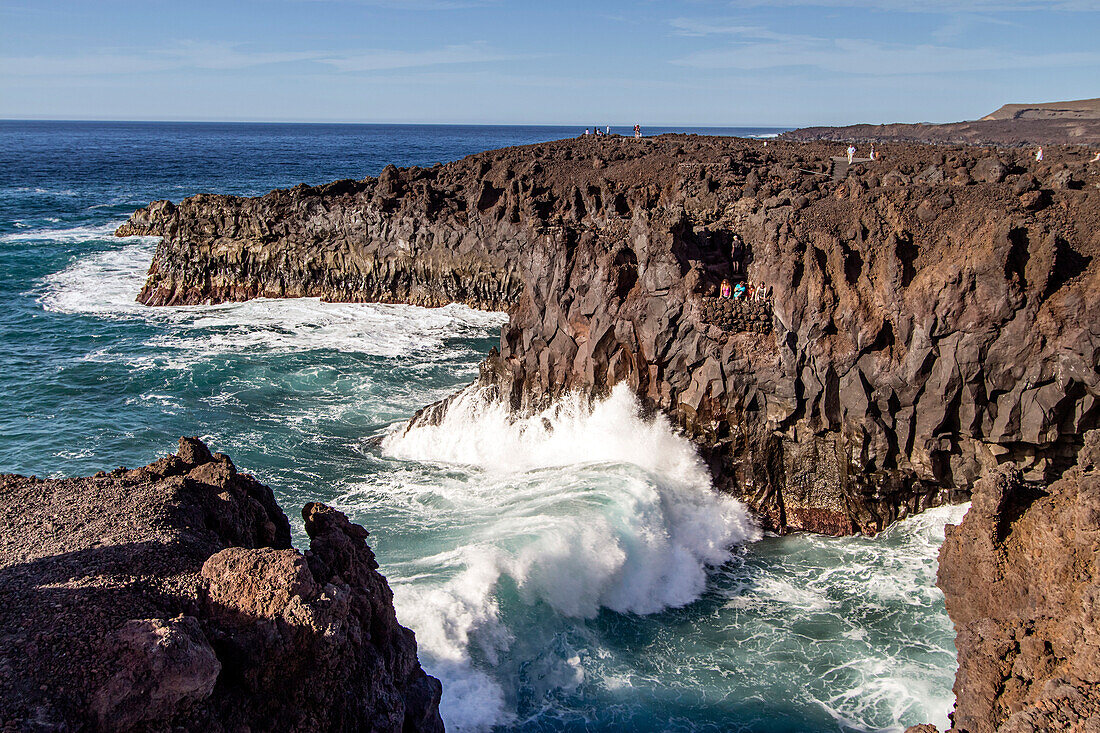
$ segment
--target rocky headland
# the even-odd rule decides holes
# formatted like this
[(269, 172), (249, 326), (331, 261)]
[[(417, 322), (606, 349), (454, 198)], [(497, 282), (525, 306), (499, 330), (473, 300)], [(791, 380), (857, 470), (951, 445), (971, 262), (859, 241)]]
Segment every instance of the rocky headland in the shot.
[[(1075, 466), (1050, 486), (1026, 482), (1017, 467), (1001, 466), (975, 485), (971, 509), (958, 527), (949, 527), (940, 555), (938, 583), (945, 595), (947, 608), (956, 628), (959, 667), (954, 688), (957, 698), (951, 731), (958, 733), (1035, 733), (1100, 730), (1100, 430), (1088, 433)], [(935, 733), (932, 726), (912, 727), (908, 733)]]
[[(393, 302), (435, 306), (453, 302), (509, 311), (510, 322), (482, 366), (480, 380), (519, 411), (544, 405), (567, 389), (599, 394), (618, 382), (629, 383), (647, 408), (664, 410), (700, 448), (720, 489), (742, 498), (771, 530), (803, 529), (834, 534), (877, 531), (898, 518), (942, 502), (965, 500), (982, 473), (1001, 464), (1019, 465), (1026, 480), (1053, 482), (1071, 465), (1087, 430), (1100, 425), (1100, 167), (1083, 147), (1050, 148), (1041, 164), (1024, 150), (883, 144), (877, 159), (848, 167), (837, 144), (772, 142), (687, 135), (642, 139), (592, 137), (493, 151), (429, 168), (385, 169), (379, 177), (278, 190), (255, 199), (203, 194), (175, 204), (162, 200), (136, 212), (117, 234), (162, 235), (140, 301), (152, 305), (211, 303), (260, 297), (314, 296), (333, 301)], [(768, 284), (768, 301), (731, 304), (715, 300), (722, 279)], [(447, 407), (443, 402), (418, 416), (428, 420)]]
[(0, 515), (7, 530), (0, 537), (0, 729), (18, 731), (300, 730), (438, 732), (444, 729), (438, 712), (441, 684), (420, 669), (413, 633), (397, 623), (391, 593), (365, 540), (367, 532), (324, 504), (308, 504), (302, 513), (311, 548), (304, 554), (291, 547), (290, 524), (268, 488), (195, 439), (181, 438), (178, 452), (136, 470), (120, 469), (86, 478), (48, 480), (12, 475), (0, 475)]

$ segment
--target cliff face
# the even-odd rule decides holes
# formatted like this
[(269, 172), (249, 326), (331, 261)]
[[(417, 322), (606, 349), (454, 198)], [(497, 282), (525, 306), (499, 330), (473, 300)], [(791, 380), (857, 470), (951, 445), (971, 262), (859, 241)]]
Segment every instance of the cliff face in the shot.
[(367, 533), (338, 512), (317, 503), (302, 511), (312, 548), (304, 555), (291, 548), (289, 523), (267, 488), (195, 439), (180, 438), (180, 452), (139, 469), (75, 479), (44, 480), (11, 475), (0, 476), (0, 511), (6, 531), (0, 538), (0, 728), (7, 730), (328, 730), (443, 731), (438, 709), (441, 686), (419, 668), (413, 634), (396, 622), (390, 590), (364, 540)]
[(939, 584), (944, 591), (949, 614), (956, 625), (959, 668), (954, 689), (957, 697), (953, 731), (957, 733), (1023, 733), (1068, 730), (1090, 731), (1100, 729), (1100, 446), (1100, 430), (1087, 435), (1076, 466), (1049, 487), (1028, 485), (1014, 467), (1003, 467), (975, 485), (972, 507), (959, 527), (950, 528), (940, 553)]
[[(650, 139), (590, 138), (489, 152), (430, 169), (387, 169), (379, 178), (278, 191), (253, 199), (203, 195), (173, 205), (162, 201), (136, 212), (118, 234), (163, 234), (140, 300), (151, 305), (214, 302), (257, 297), (319, 296), (328, 300), (405, 302), (431, 306), (452, 302), (509, 311), (511, 318), (480, 377), (519, 410), (543, 404), (566, 389), (600, 392), (625, 380), (648, 406), (665, 410), (700, 447), (720, 488), (743, 498), (771, 528), (841, 533), (878, 530), (898, 517), (944, 501), (964, 499), (982, 470), (1006, 461), (1020, 462), (1030, 478), (1053, 479), (1070, 463), (1085, 430), (1100, 422), (1100, 173), (1083, 150), (1048, 151), (1047, 164), (1007, 151), (887, 146), (876, 161), (845, 167), (835, 146), (681, 136)], [(736, 282), (745, 276), (772, 289), (766, 305), (715, 303), (722, 278)]]

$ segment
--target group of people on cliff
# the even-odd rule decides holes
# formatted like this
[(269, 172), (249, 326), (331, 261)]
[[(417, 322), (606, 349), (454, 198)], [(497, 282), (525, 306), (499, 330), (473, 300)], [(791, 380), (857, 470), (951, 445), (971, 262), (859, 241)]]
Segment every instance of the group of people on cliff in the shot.
[(719, 297), (722, 299), (746, 300), (758, 302), (765, 302), (769, 298), (770, 290), (764, 282), (754, 283), (750, 281), (744, 282), (739, 282), (733, 286), (728, 279), (723, 279), (719, 291)]
[[(610, 136), (610, 127), (609, 125), (602, 129), (598, 126), (594, 126), (592, 129), (595, 136), (599, 137)], [(640, 125), (635, 124), (633, 128), (633, 137), (638, 138), (642, 137), (641, 132)], [(589, 136), (590, 132), (588, 128), (586, 128), (582, 136), (585, 137)]]

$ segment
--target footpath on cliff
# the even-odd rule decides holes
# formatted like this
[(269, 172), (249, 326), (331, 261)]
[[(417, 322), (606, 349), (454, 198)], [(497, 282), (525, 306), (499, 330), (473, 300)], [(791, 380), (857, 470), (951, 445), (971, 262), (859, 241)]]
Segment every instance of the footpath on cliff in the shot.
[[(1018, 464), (1027, 480), (1054, 482), (1073, 462), (1086, 431), (1100, 424), (1100, 169), (1086, 147), (1051, 147), (1041, 163), (1027, 150), (967, 146), (881, 145), (876, 160), (854, 164), (835, 181), (837, 144), (670, 135), (647, 139), (591, 137), (492, 151), (431, 168), (385, 169), (379, 177), (279, 190), (254, 199), (202, 194), (177, 203), (157, 202), (135, 213), (117, 233), (162, 235), (139, 300), (150, 305), (210, 303), (253, 298), (313, 296), (332, 301), (408, 303), (433, 307), (453, 302), (510, 313), (499, 344), (482, 364), (480, 382), (515, 411), (539, 410), (567, 391), (604, 394), (615, 384), (627, 383), (647, 408), (663, 410), (697, 445), (719, 489), (745, 500), (768, 529), (872, 534), (897, 519), (937, 504), (965, 500), (983, 472), (1005, 463)], [(767, 300), (729, 302), (717, 298), (722, 280), (768, 287)], [(446, 400), (416, 418), (437, 419)]]
[(392, 594), (365, 539), (368, 533), (334, 509), (313, 502), (302, 509), (311, 548), (304, 553), (292, 548), (289, 522), (268, 488), (195, 438), (180, 438), (179, 451), (139, 469), (101, 472), (92, 477), (48, 480), (0, 474), (0, 517), (6, 530), (0, 537), (0, 731), (321, 730), (441, 733), (440, 683), (420, 669), (413, 632), (399, 625), (392, 604)]

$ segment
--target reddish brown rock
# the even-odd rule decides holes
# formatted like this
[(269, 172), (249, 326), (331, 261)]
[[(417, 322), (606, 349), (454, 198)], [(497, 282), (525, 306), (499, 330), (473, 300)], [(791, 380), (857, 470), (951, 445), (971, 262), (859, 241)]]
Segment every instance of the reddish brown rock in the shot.
[[(1085, 431), (1100, 423), (1100, 171), (1084, 148), (1048, 148), (1042, 164), (1025, 151), (882, 144), (878, 160), (836, 167), (837, 146), (674, 135), (638, 140), (611, 136), (491, 151), (429, 169), (387, 169), (380, 178), (279, 191), (254, 199), (204, 195), (175, 204), (161, 201), (135, 213), (119, 234), (163, 234), (140, 300), (154, 305), (297, 296), (435, 305), (455, 302), (509, 311), (510, 320), (480, 377), (517, 411), (538, 408), (567, 389), (599, 394), (625, 381), (649, 408), (663, 409), (698, 445), (719, 487), (745, 500), (770, 528), (844, 533), (877, 531), (897, 518), (946, 501), (964, 500), (982, 471), (1005, 462), (1019, 463), (1029, 479), (1053, 481), (1071, 463)], [(723, 278), (767, 282), (773, 294), (765, 315), (708, 307)]]
[(419, 667), (413, 633), (397, 624), (392, 596), (365, 541), (366, 532), (323, 504), (307, 506), (306, 529), (313, 542), (305, 555), (291, 548), (289, 523), (267, 488), (194, 438), (181, 438), (179, 452), (133, 471), (122, 469), (88, 478), (43, 480), (11, 475), (0, 476), (0, 516), (8, 530), (0, 535), (0, 730), (329, 730), (442, 731), (438, 710), (440, 685)]
[(976, 484), (972, 506), (960, 526), (950, 528), (940, 554), (939, 583), (956, 630), (959, 668), (954, 689), (957, 697), (953, 731), (957, 733), (1036, 733), (1040, 731), (1100, 731), (1100, 430), (1087, 434), (1076, 465), (1050, 486), (1027, 484), (1016, 469), (1004, 466)]

